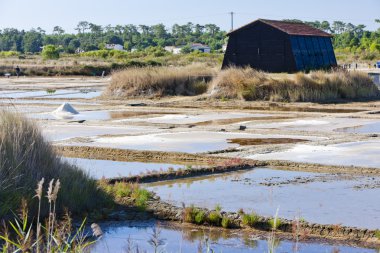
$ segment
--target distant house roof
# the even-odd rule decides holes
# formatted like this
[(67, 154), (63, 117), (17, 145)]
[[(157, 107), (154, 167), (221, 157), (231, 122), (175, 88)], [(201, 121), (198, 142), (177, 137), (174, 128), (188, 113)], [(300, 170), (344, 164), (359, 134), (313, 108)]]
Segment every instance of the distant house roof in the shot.
[(196, 47), (209, 48), (209, 46), (208, 45), (204, 45), (200, 43), (194, 43), (190, 46), (192, 47)]
[(259, 19), (232, 31), (226, 35), (230, 35), (245, 28), (260, 22), (264, 23), (284, 32), (290, 35), (298, 35), (311, 36), (328, 37), (332, 37), (332, 35), (323, 31), (313, 27), (304, 23), (299, 23), (284, 21), (269, 20), (263, 19)]

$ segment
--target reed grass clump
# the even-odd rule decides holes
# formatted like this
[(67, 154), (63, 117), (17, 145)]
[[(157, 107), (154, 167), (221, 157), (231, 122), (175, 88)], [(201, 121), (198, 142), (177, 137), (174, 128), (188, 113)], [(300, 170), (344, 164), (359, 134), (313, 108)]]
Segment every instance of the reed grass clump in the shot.
[(195, 224), (196, 224), (200, 225), (204, 223), (206, 219), (206, 215), (204, 211), (200, 210), (199, 209), (196, 213), (194, 220)]
[(380, 230), (376, 230), (375, 233), (375, 237), (380, 240)]
[(222, 227), (225, 228), (230, 228), (232, 225), (232, 221), (231, 219), (227, 217), (223, 217), (221, 223)]
[(132, 68), (116, 72), (113, 73), (111, 82), (102, 96), (114, 98), (135, 97), (157, 97), (181, 95), (187, 96), (198, 95), (206, 92), (208, 88), (208, 83), (212, 78), (214, 72), (211, 68), (198, 64), (181, 67), (158, 67), (136, 68)]
[(253, 212), (249, 214), (244, 214), (243, 212), (242, 217), (242, 223), (247, 226), (253, 227), (258, 221), (259, 220), (259, 216), (255, 213)]
[(189, 207), (185, 207), (183, 211), (183, 221), (189, 223), (194, 223), (196, 214), (196, 210), (194, 206), (193, 205)]
[[(23, 198), (30, 202), (34, 194), (33, 190), (36, 183), (43, 177), (46, 182), (50, 182), (54, 178), (59, 179), (59, 188), (63, 189), (56, 204), (58, 210), (63, 210), (63, 207), (69, 208), (73, 214), (77, 214), (92, 210), (108, 203), (109, 199), (104, 192), (98, 189), (96, 181), (89, 178), (87, 174), (78, 168), (62, 161), (57, 155), (50, 144), (44, 139), (38, 127), (34, 122), (23, 117), (22, 115), (5, 111), (0, 111), (0, 217), (7, 217), (10, 213), (18, 208), (19, 204)], [(48, 209), (47, 205), (41, 205), (41, 212), (44, 216), (48, 213)], [(32, 210), (35, 210), (32, 205)]]
[(185, 207), (183, 211), (183, 221), (189, 223), (193, 223), (199, 225), (204, 224), (206, 220), (206, 214), (204, 211), (194, 207), (192, 204), (190, 207)]
[(281, 220), (279, 220), (279, 219), (275, 217), (275, 218), (270, 219), (268, 220), (268, 224), (271, 229), (276, 230), (280, 227), (282, 223), (281, 224)]
[(215, 211), (211, 211), (213, 212), (210, 212), (208, 216), (208, 220), (209, 224), (216, 226), (219, 226), (221, 223), (222, 217), (219, 212)]
[(221, 71), (211, 83), (211, 96), (220, 99), (240, 99), (248, 101), (260, 100), (290, 102), (324, 102), (342, 100), (355, 100), (380, 98), (380, 91), (367, 74), (360, 72), (331, 71), (333, 72), (317, 71), (311, 72), (310, 74), (298, 73), (292, 76), (286, 75), (279, 77), (275, 77), (270, 74), (255, 70), (251, 68), (236, 68), (232, 67)]

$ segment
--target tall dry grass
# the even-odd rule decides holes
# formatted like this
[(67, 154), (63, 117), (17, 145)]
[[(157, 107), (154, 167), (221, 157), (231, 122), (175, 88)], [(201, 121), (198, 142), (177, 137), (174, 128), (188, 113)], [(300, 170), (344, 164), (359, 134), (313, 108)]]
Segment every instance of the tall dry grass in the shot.
[(379, 90), (370, 78), (365, 73), (357, 72), (346, 72), (342, 71), (328, 72), (321, 71), (311, 72), (310, 74), (298, 73), (293, 76), (283, 76), (280, 78), (273, 78), (270, 74), (258, 71), (251, 68), (230, 68), (220, 72), (211, 84), (211, 96), (215, 98), (238, 99), (243, 99), (248, 101), (257, 100), (282, 101), (295, 102), (322, 102), (342, 100), (352, 100), (378, 98), (380, 94)]
[[(18, 114), (5, 111), (0, 111), (0, 218), (5, 217), (12, 211), (16, 210), (23, 198), (30, 201), (34, 194), (34, 187), (41, 178), (45, 178), (46, 182), (50, 182), (54, 178), (59, 179), (61, 183), (62, 194), (59, 197), (57, 203), (57, 210), (61, 210), (65, 207), (75, 214), (82, 214), (87, 211), (95, 209), (107, 202), (107, 199), (103, 192), (99, 189), (95, 180), (91, 179), (81, 170), (64, 162), (58, 157), (49, 143), (45, 141), (38, 127), (33, 121), (29, 120)], [(41, 212), (46, 215), (49, 211), (46, 205), (41, 207)], [(38, 208), (31, 208), (34, 210)]]
[(198, 64), (181, 67), (159, 67), (137, 68), (133, 68), (113, 73), (111, 83), (106, 90), (103, 95), (107, 97), (119, 98), (126, 97), (138, 97), (142, 96), (147, 97), (157, 97), (179, 95), (198, 95), (207, 91), (208, 83), (212, 78), (214, 72), (211, 68)]

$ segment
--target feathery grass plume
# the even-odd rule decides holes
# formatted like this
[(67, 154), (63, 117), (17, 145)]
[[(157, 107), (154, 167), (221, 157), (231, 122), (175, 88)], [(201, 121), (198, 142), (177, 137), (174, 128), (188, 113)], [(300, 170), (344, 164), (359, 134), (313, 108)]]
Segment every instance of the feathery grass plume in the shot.
[(35, 191), (36, 193), (35, 197), (36, 197), (40, 200), (41, 200), (43, 192), (43, 190), (44, 178), (43, 178), (38, 182), (37, 187)]
[(52, 179), (49, 183), (49, 184), (47, 192), (47, 196), (49, 204), (49, 212), (47, 228), (47, 232), (48, 236), (47, 241), (47, 249), (49, 253), (50, 249), (52, 238), (51, 234), (52, 236), (53, 229), (52, 231), (53, 225), (52, 226), (53, 218), (52, 208), (53, 200), (53, 195), (54, 183), (54, 179)]
[(98, 224), (94, 223), (92, 225), (91, 223), (91, 228), (93, 232), (93, 236), (97, 237), (101, 237), (103, 234), (103, 232), (101, 228)]
[[(4, 220), (4, 229), (0, 231), (0, 241), (1, 251), (5, 253), (10, 252), (87, 252), (85, 249), (97, 241), (89, 240), (85, 232), (84, 227), (86, 220), (85, 218), (79, 228), (74, 231), (72, 230), (70, 217), (65, 217), (61, 222), (51, 221), (54, 223), (48, 231), (49, 225), (42, 227), (46, 231), (40, 235), (42, 236), (34, 236), (33, 222), (28, 220), (28, 210), (25, 204), (22, 204), (23, 208), (27, 209), (19, 212), (24, 216), (20, 218), (16, 216), (14, 221), (9, 221), (9, 225), (12, 230), (8, 233), (8, 228)], [(54, 212), (53, 217), (56, 215)]]
[(41, 207), (41, 203), (43, 192), (43, 190), (44, 178), (43, 178), (38, 182), (37, 187), (35, 191), (36, 193), (35, 197), (39, 198), (38, 199), (38, 204), (37, 221), (37, 232), (36, 236), (37, 244), (37, 252), (39, 252), (39, 247), (41, 227), (40, 220)]
[[(52, 203), (53, 201), (53, 193), (54, 179), (52, 179), (49, 183), (48, 189), (47, 192), (47, 196), (49, 203)], [(51, 213), (51, 209), (50, 212), (48, 213)]]
[(161, 238), (161, 229), (158, 223), (157, 223), (155, 227), (153, 227), (150, 239), (148, 241), (149, 244), (153, 247), (154, 253), (158, 253), (163, 252), (161, 249), (162, 246), (166, 244), (165, 243), (166, 240)]
[(61, 183), (60, 185), (60, 180), (58, 179), (55, 184), (54, 189), (52, 193), (52, 198), (53, 202), (56, 202), (58, 195), (58, 194), (60, 187)]

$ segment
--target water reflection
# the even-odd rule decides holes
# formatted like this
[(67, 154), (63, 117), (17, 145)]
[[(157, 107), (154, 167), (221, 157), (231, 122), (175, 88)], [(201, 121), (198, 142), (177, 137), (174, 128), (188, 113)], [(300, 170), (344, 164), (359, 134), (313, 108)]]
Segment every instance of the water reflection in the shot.
[[(95, 253), (106, 252), (128, 252), (127, 249), (135, 249), (138, 247), (140, 252), (154, 252), (153, 246), (148, 242), (156, 234), (155, 238), (160, 240), (161, 244), (158, 248), (162, 252), (206, 252), (208, 248), (214, 252), (231, 252), (236, 253), (261, 252), (267, 252), (267, 247), (266, 235), (258, 235), (251, 232), (244, 232), (240, 230), (235, 231), (220, 230), (205, 228), (186, 227), (169, 223), (160, 223), (158, 229), (155, 221), (150, 221), (146, 222), (137, 222), (106, 224), (102, 225), (104, 231), (106, 232), (104, 238), (97, 243), (90, 251)], [(293, 249), (298, 248), (298, 252), (302, 253), (337, 252), (345, 252), (349, 253), (360, 252), (371, 253), (376, 250), (362, 248), (358, 248), (341, 245), (313, 242), (312, 243), (304, 242), (297, 244), (293, 241), (276, 239), (276, 252), (297, 252)], [(159, 234), (153, 232), (155, 227)]]
[(380, 190), (377, 180), (371, 177), (347, 175), (324, 174), (301, 172), (273, 170), (260, 168), (256, 168), (250, 171), (245, 171), (220, 175), (207, 176), (147, 184), (147, 189), (156, 192), (162, 199), (178, 206), (183, 202), (188, 206), (192, 204), (199, 207), (214, 208), (218, 203), (222, 206), (224, 211), (231, 211), (236, 212), (241, 208), (247, 212), (254, 211), (261, 215), (272, 216), (277, 207), (281, 207), (280, 217), (290, 219), (301, 217), (308, 221), (323, 224), (339, 224), (362, 228), (379, 229), (380, 219), (380, 203), (372, 200), (379, 198)]

